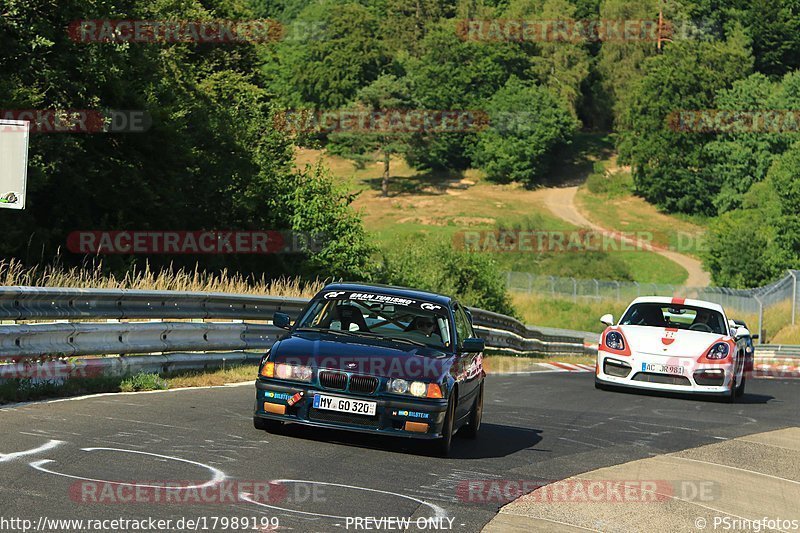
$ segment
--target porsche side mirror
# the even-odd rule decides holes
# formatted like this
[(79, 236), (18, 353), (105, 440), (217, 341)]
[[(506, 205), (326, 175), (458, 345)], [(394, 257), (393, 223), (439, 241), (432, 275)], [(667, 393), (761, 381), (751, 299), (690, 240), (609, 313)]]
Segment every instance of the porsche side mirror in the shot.
[(614, 324), (614, 319), (612, 314), (606, 314), (601, 317), (600, 318), (600, 322), (608, 326), (613, 326)]
[(273, 325), (280, 328), (286, 329), (290, 329), (291, 318), (287, 313), (276, 312), (273, 316)]
[(734, 335), (736, 339), (740, 339), (744, 337), (750, 336), (750, 332), (747, 328), (743, 327), (740, 327), (736, 330)]

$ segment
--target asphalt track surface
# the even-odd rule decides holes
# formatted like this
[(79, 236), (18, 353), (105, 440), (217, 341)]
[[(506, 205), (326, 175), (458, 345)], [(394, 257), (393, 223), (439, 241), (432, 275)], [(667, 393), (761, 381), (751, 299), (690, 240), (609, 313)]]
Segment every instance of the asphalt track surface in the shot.
[[(199, 518), (228, 517), (272, 517), (279, 521), (281, 530), (310, 531), (358, 530), (353, 517), (409, 517), (416, 518), (438, 517), (454, 531), (480, 531), (506, 502), (469, 501), (462, 488), (470, 480), (507, 480), (554, 481), (599, 468), (761, 432), (800, 425), (800, 381), (768, 379), (750, 380), (745, 397), (737, 404), (635, 393), (606, 392), (594, 389), (592, 373), (537, 373), (528, 375), (488, 376), (482, 432), (477, 441), (455, 438), (453, 456), (444, 460), (428, 453), (424, 443), (293, 426), (273, 435), (252, 428), (253, 385), (143, 394), (106, 395), (73, 400), (0, 408), (0, 518), (30, 519), (37, 525), (40, 517), (88, 519)], [(240, 500), (233, 503), (120, 502), (110, 497), (99, 503), (85, 503), (76, 487), (84, 479), (158, 485), (163, 482), (206, 483), (220, 475), (247, 488), (246, 481), (299, 480), (284, 483), (282, 495), (267, 507)]]

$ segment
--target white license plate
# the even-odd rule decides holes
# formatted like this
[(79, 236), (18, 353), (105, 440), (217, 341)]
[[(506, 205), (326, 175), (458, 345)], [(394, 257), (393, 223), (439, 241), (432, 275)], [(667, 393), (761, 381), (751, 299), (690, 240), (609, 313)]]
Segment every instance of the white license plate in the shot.
[(680, 365), (670, 365), (660, 364), (646, 363), (642, 363), (642, 372), (649, 372), (669, 374), (682, 375), (684, 374), (684, 367)]
[(319, 409), (371, 416), (375, 415), (377, 402), (357, 400), (358, 399), (336, 397), (318, 394), (314, 396), (313, 407)]

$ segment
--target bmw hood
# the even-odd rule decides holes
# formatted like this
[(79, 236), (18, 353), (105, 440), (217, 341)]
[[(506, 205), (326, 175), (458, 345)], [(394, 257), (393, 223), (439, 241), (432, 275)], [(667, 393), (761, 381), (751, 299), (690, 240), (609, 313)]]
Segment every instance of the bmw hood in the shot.
[(316, 369), (333, 369), (352, 373), (391, 378), (400, 378), (412, 380), (419, 379), (430, 381), (437, 381), (448, 372), (453, 360), (452, 355), (433, 348), (392, 341), (387, 339), (343, 336), (312, 332), (302, 332), (283, 339), (273, 346), (270, 357), (271, 362), (311, 366)]

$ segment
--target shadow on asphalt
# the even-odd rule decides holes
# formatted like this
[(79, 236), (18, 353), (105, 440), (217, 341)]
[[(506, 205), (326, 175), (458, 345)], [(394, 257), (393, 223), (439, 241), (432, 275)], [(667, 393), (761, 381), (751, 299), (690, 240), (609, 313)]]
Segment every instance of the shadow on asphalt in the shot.
[[(727, 399), (723, 397), (711, 396), (706, 396), (676, 392), (666, 391), (659, 391), (621, 387), (618, 388), (606, 386), (604, 392), (615, 394), (625, 394), (637, 396), (660, 397), (702, 402), (719, 403), (727, 403)], [(745, 392), (743, 396), (735, 399), (735, 404), (765, 404), (772, 400), (776, 400), (775, 396), (750, 393)]]
[[(293, 438), (379, 450), (390, 452), (436, 457), (435, 445), (436, 441), (400, 437), (365, 434), (325, 428), (317, 428), (295, 424), (288, 424), (273, 432), (273, 434)], [(532, 448), (542, 440), (541, 430), (496, 424), (482, 423), (479, 436), (476, 440), (464, 438), (457, 433), (453, 440), (450, 459), (480, 459), (504, 457), (525, 449)]]

